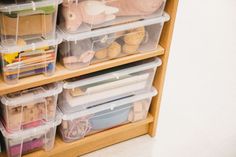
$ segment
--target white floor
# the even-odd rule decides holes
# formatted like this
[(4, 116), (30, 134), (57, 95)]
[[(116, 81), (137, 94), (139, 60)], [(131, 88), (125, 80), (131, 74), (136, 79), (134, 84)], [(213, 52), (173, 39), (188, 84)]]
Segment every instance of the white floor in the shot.
[(180, 4), (172, 47), (169, 65), (159, 121), (158, 136), (152, 139), (148, 135), (110, 147), (84, 156), (82, 157), (181, 157), (236, 157), (236, 0), (180, 0)]

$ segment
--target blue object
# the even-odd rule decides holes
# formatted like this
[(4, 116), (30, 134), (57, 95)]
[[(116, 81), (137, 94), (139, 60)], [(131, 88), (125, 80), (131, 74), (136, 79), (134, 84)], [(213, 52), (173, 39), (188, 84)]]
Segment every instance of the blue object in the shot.
[(122, 124), (126, 122), (128, 122), (128, 117), (131, 110), (132, 109), (130, 103), (129, 105), (121, 106), (123, 107), (116, 108), (113, 110), (108, 110), (101, 112), (100, 112), (93, 116), (90, 120), (90, 122), (92, 126), (92, 130), (99, 131), (97, 130), (102, 130), (117, 126)]

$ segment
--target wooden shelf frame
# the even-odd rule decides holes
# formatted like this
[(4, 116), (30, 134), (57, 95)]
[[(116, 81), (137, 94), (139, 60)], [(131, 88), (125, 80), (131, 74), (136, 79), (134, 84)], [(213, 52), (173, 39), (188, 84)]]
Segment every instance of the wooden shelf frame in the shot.
[[(59, 63), (57, 66), (57, 71), (56, 75), (52, 77), (46, 78), (42, 76), (38, 76), (27, 79), (22, 79), (18, 85), (9, 86), (5, 84), (0, 80), (0, 95), (20, 90), (38, 86), (48, 83), (54, 82), (62, 80), (69, 78), (78, 76), (97, 71), (112, 67), (153, 57), (158, 56), (162, 59), (163, 65), (159, 68), (154, 82), (154, 86), (158, 89), (159, 93), (153, 100), (151, 106), (150, 113), (147, 119), (136, 123), (132, 123), (118, 127), (96, 134), (87, 137), (81, 140), (71, 143), (64, 143), (61, 138), (57, 136), (55, 142), (55, 147), (51, 152), (39, 151), (35, 152), (25, 155), (25, 157), (76, 157), (111, 145), (134, 138), (145, 134), (149, 134), (151, 136), (155, 136), (157, 127), (158, 118), (160, 107), (162, 94), (167, 66), (169, 56), (170, 48), (174, 26), (176, 16), (177, 8), (179, 0), (167, 0), (166, 8), (165, 11), (171, 16), (171, 20), (165, 24), (161, 37), (160, 44), (165, 51), (160, 52), (151, 52), (144, 55), (144, 54), (135, 55), (122, 58), (90, 66), (90, 67), (75, 71), (70, 71), (63, 68)], [(0, 157), (5, 157), (5, 154), (0, 154)]]

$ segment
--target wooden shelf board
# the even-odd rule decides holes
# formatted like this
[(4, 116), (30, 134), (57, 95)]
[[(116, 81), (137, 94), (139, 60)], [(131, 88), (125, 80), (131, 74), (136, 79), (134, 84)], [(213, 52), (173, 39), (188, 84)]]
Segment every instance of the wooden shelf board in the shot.
[[(66, 153), (66, 157), (74, 157), (78, 156), (97, 150), (114, 144), (133, 138), (143, 135), (148, 133), (149, 128), (149, 124), (153, 122), (153, 118), (151, 114), (149, 114), (147, 118), (145, 120), (133, 123), (131, 123), (124, 125), (92, 135), (84, 138), (75, 142), (70, 143), (66, 143), (62, 141), (61, 136), (60, 138), (58, 134), (56, 137), (54, 150), (50, 151), (51, 152), (46, 152), (42, 150), (38, 151), (25, 155), (23, 156), (26, 157), (64, 157)], [(6, 157), (6, 156), (5, 152), (4, 154), (0, 154), (0, 157)]]
[(164, 54), (164, 50), (160, 45), (157, 50), (151, 52), (133, 55), (121, 58), (108, 61), (88, 66), (88, 67), (77, 70), (69, 70), (65, 68), (61, 64), (57, 63), (56, 71), (54, 75), (50, 77), (46, 77), (42, 74), (43, 75), (38, 75), (21, 79), (20, 79), (18, 83), (14, 85), (9, 85), (4, 82), (2, 78), (0, 80), (0, 95), (2, 95), (30, 88), (35, 87), (54, 82), (61, 81), (66, 79), (75, 77), (93, 72), (99, 71), (102, 70), (109, 68), (118, 66), (145, 59), (151, 58), (157, 56), (163, 55)]

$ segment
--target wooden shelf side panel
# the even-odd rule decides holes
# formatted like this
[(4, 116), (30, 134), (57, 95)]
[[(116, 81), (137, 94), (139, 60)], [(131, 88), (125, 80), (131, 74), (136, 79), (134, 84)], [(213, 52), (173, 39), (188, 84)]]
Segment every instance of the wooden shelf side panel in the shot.
[(171, 43), (173, 34), (174, 27), (176, 16), (178, 4), (179, 0), (167, 0), (167, 2), (165, 10), (170, 16), (171, 18), (169, 22), (165, 23), (160, 41), (160, 45), (165, 49), (165, 53), (159, 58), (161, 58), (163, 63), (161, 67), (159, 68), (158, 69), (157, 74), (155, 77), (154, 82), (154, 86), (158, 89), (159, 93), (156, 97), (153, 98), (151, 108), (151, 113), (154, 117), (154, 121), (153, 122), (150, 126), (149, 135), (154, 136), (156, 135), (157, 125), (160, 107), (163, 90), (165, 78), (167, 67), (170, 50)]

